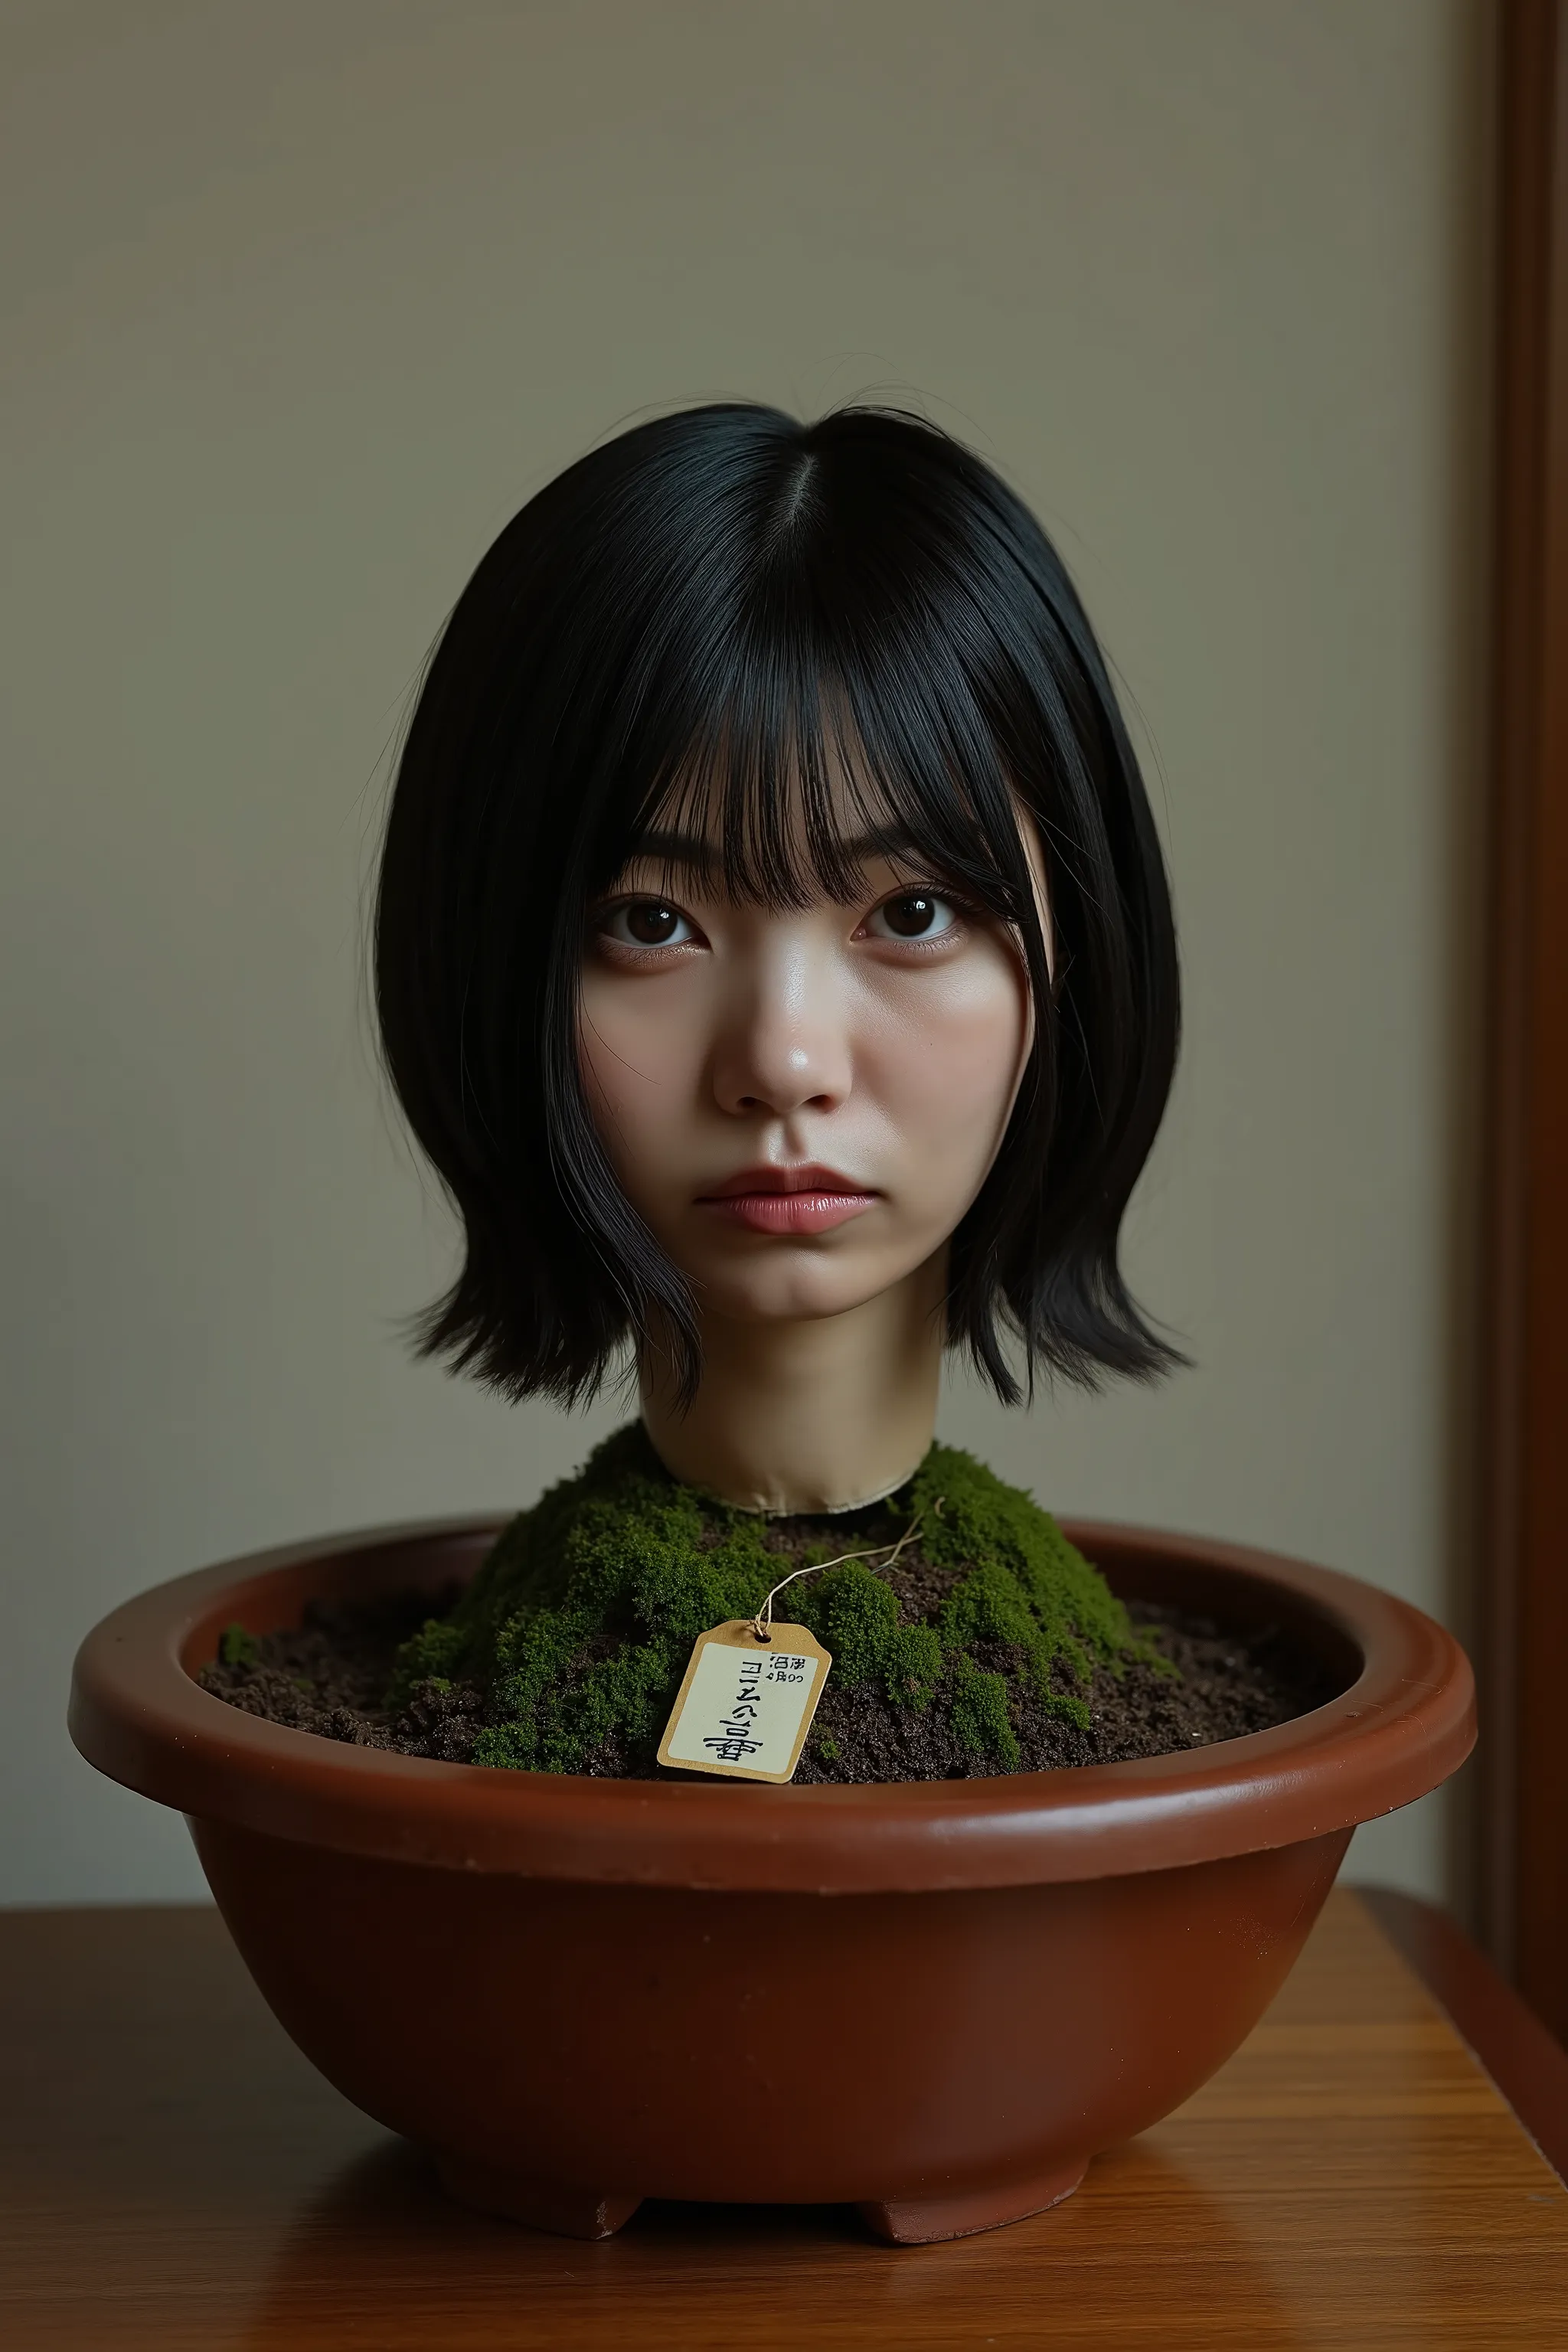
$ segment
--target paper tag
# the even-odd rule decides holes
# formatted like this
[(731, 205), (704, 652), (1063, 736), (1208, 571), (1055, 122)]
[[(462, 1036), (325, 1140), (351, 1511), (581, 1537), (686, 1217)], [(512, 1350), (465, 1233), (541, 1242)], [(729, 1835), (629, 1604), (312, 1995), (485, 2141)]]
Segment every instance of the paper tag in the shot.
[(657, 1756), (661, 1765), (783, 1784), (792, 1779), (833, 1660), (810, 1631), (797, 1624), (773, 1623), (768, 1642), (760, 1642), (751, 1620), (727, 1622), (699, 1637)]

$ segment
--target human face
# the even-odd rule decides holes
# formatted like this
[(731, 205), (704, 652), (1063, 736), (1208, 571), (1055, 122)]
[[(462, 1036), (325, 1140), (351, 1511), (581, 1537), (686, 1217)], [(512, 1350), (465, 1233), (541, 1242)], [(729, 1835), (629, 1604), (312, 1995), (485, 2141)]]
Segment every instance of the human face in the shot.
[[(853, 895), (777, 913), (731, 901), (702, 842), (652, 835), (590, 914), (581, 995), (580, 1055), (595, 1121), (621, 1186), (670, 1259), (696, 1285), (700, 1312), (752, 1322), (825, 1318), (847, 1312), (944, 1260), (948, 1241), (979, 1191), (1002, 1141), (1033, 1037), (1032, 1000), (1017, 939), (994, 919), (964, 908), (917, 865), (868, 839), (854, 853), (859, 880)], [(1043, 910), (1043, 878), (1032, 824), (1023, 825)]]

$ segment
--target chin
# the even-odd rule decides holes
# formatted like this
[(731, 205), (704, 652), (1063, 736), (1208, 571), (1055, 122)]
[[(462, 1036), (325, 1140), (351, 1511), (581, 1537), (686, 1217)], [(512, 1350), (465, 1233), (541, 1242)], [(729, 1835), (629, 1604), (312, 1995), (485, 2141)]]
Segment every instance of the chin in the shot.
[(736, 1320), (760, 1322), (820, 1319), (853, 1310), (896, 1285), (909, 1269), (865, 1269), (826, 1260), (799, 1262), (714, 1268), (689, 1267), (702, 1301), (716, 1312)]

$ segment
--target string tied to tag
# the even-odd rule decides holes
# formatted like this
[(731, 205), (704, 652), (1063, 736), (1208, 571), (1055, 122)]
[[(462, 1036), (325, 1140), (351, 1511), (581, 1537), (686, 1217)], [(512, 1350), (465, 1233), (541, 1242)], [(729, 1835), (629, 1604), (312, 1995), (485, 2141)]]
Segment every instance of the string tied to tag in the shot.
[[(905, 1530), (891, 1545), (885, 1544), (846, 1553), (825, 1562), (809, 1564), (795, 1570), (769, 1591), (752, 1621), (752, 1633), (759, 1643), (768, 1644), (772, 1643), (773, 1604), (776, 1596), (797, 1579), (858, 1559), (871, 1559), (887, 1553), (882, 1567), (890, 1568), (917, 1532), (922, 1514), (917, 1511)], [(940, 1516), (940, 1500), (936, 1507)]]

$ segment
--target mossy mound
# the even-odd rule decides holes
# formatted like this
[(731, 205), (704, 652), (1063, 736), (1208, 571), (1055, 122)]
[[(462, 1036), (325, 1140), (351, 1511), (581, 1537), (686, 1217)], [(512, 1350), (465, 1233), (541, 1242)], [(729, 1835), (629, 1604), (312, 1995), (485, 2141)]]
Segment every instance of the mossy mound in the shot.
[[(934, 1444), (911, 1482), (873, 1510), (828, 1520), (782, 1522), (736, 1509), (672, 1479), (636, 1423), (602, 1444), (577, 1475), (553, 1487), (504, 1533), (450, 1615), (430, 1621), (402, 1648), (388, 1704), (395, 1708), (462, 1685), (478, 1686), (486, 1720), (471, 1753), (474, 1763), (537, 1771), (654, 1776), (656, 1750), (696, 1638), (717, 1623), (756, 1614), (770, 1590), (795, 1568), (909, 1538), (896, 1559), (848, 1560), (791, 1584), (774, 1606), (779, 1618), (806, 1625), (828, 1648), (839, 1721), (849, 1694), (874, 1692), (882, 1715), (942, 1719), (946, 1742), (984, 1769), (1018, 1768), (1020, 1719), (1050, 1717), (1088, 1727), (1084, 1686), (1132, 1663), (1171, 1672), (1100, 1578), (1033, 1499), (958, 1450)], [(836, 1759), (838, 1743), (826, 1727), (816, 1736), (822, 1761)]]

